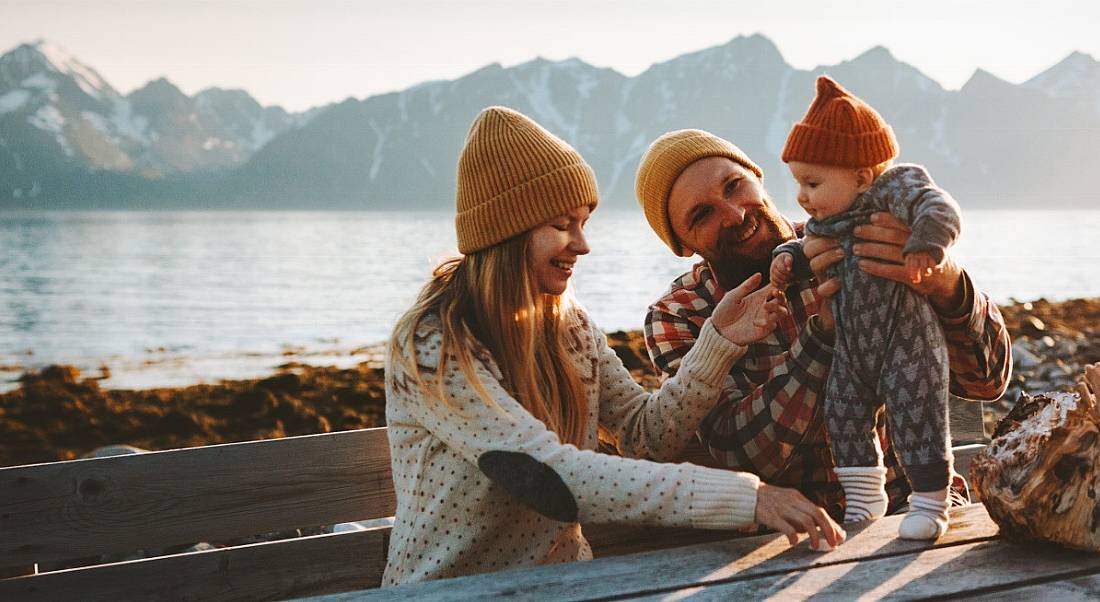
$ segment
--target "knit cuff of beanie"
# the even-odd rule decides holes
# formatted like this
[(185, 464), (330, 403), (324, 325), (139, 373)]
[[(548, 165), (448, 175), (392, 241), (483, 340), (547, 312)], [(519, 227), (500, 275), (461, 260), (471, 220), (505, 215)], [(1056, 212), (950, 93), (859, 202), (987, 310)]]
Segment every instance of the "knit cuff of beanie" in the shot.
[(692, 347), (684, 357), (681, 363), (681, 371), (706, 384), (716, 387), (721, 386), (734, 363), (743, 356), (746, 351), (746, 347), (730, 341), (720, 334), (710, 317), (704, 323), (700, 331), (700, 335)]
[(693, 528), (710, 529), (734, 529), (749, 526), (755, 522), (755, 510), (760, 479), (751, 473), (739, 472), (697, 466), (693, 466), (690, 477), (692, 482), (691, 495), (680, 500), (687, 503), (687, 511)]
[(795, 161), (804, 163), (854, 168), (870, 167), (880, 164), (897, 156), (898, 150), (895, 136), (890, 125), (885, 125), (877, 131), (853, 134), (829, 130), (798, 122), (793, 127), (781, 158), (784, 163)]
[(522, 183), (496, 196), (457, 214), (455, 220), (460, 253), (467, 254), (481, 250), (525, 232), (573, 209), (583, 206), (595, 207), (598, 203), (598, 189), (593, 169), (586, 164), (578, 163), (564, 166)]

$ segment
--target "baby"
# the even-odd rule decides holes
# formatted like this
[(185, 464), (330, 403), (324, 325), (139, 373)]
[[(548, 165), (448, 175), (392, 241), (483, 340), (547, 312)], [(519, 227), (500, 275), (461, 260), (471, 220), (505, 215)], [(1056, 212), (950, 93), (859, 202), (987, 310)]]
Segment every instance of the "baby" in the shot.
[[(938, 317), (926, 299), (905, 285), (862, 272), (852, 251), (854, 227), (868, 223), (873, 212), (888, 211), (906, 223), (913, 231), (903, 251), (908, 278), (916, 284), (944, 262), (946, 250), (959, 235), (960, 217), (957, 203), (934, 183), (922, 166), (907, 164), (891, 165), (899, 150), (892, 129), (873, 108), (824, 75), (817, 79), (816, 97), (802, 121), (793, 126), (782, 155), (799, 187), (798, 202), (811, 216), (804, 229), (809, 233), (837, 239), (846, 256), (829, 270), (829, 276), (839, 276), (842, 288), (832, 299), (836, 328), (835, 348), (824, 400), (825, 422), (838, 477), (846, 497), (845, 523), (884, 516), (889, 501), (884, 488), (886, 471), (875, 429), (880, 410), (885, 406), (888, 435), (914, 493), (909, 497), (910, 509), (899, 527), (899, 536), (908, 539), (936, 539), (948, 529), (948, 491), (952, 461), (947, 413), (948, 389), (948, 358), (943, 330)], [(800, 239), (779, 246), (774, 252), (770, 278), (780, 291), (794, 281), (813, 277)]]

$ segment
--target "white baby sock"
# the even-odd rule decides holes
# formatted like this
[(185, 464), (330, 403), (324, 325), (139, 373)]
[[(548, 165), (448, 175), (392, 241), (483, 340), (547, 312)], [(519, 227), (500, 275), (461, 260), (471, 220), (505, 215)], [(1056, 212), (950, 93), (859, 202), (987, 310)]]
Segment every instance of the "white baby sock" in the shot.
[(884, 516), (888, 505), (888, 497), (885, 491), (885, 483), (886, 469), (880, 465), (860, 467), (837, 467), (835, 471), (838, 477), (846, 497), (846, 506), (844, 518), (845, 523), (858, 522), (870, 519), (876, 519)]
[(900, 538), (915, 540), (933, 540), (943, 535), (947, 530), (949, 521), (947, 510), (950, 504), (949, 499), (937, 500), (920, 493), (912, 493), (909, 498), (910, 509), (901, 522), (898, 533)]

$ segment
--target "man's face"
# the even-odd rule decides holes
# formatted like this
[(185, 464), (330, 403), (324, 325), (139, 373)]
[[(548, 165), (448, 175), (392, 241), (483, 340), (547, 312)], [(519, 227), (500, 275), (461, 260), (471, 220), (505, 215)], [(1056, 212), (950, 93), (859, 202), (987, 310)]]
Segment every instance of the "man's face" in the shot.
[(756, 175), (742, 165), (725, 157), (707, 157), (690, 164), (674, 183), (669, 196), (668, 212), (673, 232), (682, 246), (708, 260), (723, 288), (731, 288), (753, 273), (761, 272), (767, 277), (772, 249), (795, 236), (791, 224), (777, 212)]

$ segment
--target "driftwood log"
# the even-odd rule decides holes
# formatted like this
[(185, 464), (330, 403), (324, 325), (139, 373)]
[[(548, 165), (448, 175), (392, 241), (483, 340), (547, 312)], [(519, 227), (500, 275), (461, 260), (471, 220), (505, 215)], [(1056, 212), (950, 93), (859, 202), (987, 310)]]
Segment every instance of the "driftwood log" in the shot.
[(1022, 541), (1046, 541), (1088, 551), (1100, 551), (1100, 410), (1093, 392), (1100, 394), (1100, 363), (1085, 368), (1085, 380), (1075, 393), (1051, 393), (1028, 397), (1025, 393), (1008, 415), (999, 422), (990, 445), (972, 460), (971, 478), (990, 516), (999, 526), (1003, 536)]

